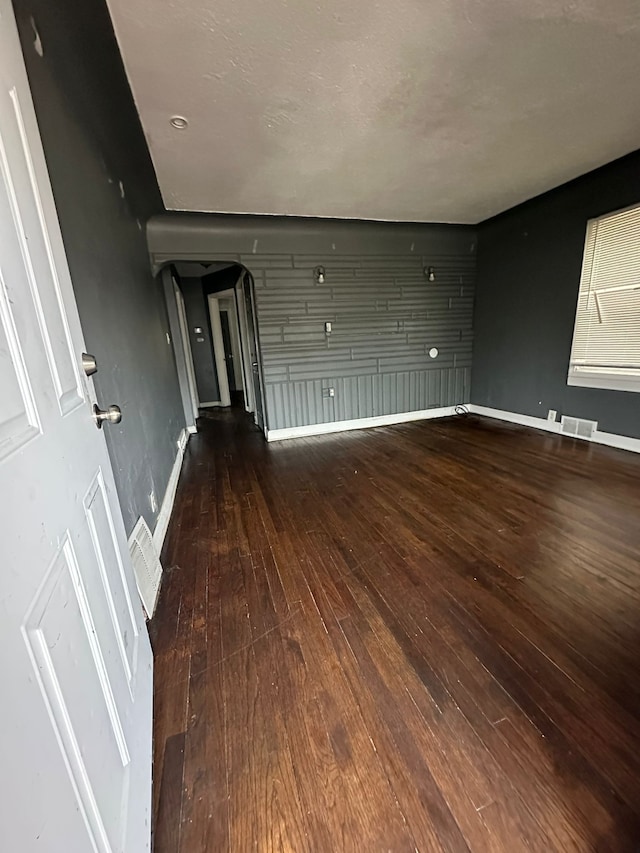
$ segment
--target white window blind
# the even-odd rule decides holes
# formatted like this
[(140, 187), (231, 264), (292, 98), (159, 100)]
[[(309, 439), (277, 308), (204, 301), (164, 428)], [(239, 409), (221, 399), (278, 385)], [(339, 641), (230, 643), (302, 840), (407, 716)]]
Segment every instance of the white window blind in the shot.
[(588, 223), (568, 379), (570, 385), (633, 391), (640, 391), (640, 206), (592, 220)]

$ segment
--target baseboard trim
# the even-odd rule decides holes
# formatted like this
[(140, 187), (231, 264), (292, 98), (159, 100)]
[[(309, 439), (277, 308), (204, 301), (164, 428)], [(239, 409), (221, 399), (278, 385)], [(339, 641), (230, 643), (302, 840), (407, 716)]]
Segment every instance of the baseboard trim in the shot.
[(187, 428), (182, 430), (177, 442), (178, 450), (172, 469), (159, 512), (152, 538), (153, 542), (158, 554), (160, 556), (165, 539), (174, 502), (185, 450), (192, 428)]
[[(473, 404), (469, 404), (468, 408), (470, 412), (484, 416), (557, 434), (564, 435), (561, 430), (561, 423), (535, 417)], [(596, 430), (590, 439), (579, 436), (565, 436), (570, 438), (574, 438), (630, 451), (640, 454), (640, 439)]]
[(591, 439), (592, 442), (630, 451), (636, 453), (640, 453), (640, 439), (636, 439), (631, 437), (615, 434), (605, 432), (595, 431)]
[(267, 441), (272, 442), (295, 438), (329, 434), (347, 431), (394, 425), (413, 421), (447, 417), (455, 415), (455, 406), (449, 406), (411, 412), (332, 422), (289, 428), (273, 430), (266, 430)]
[(555, 422), (533, 416), (524, 415), (512, 412), (490, 408), (470, 403), (467, 407), (471, 413), (520, 425), (534, 428), (554, 433), (561, 434), (561, 426), (560, 422)]
[(197, 427), (194, 423), (194, 425), (191, 425), (186, 428), (186, 432), (189, 434), (196, 434), (198, 430), (197, 431)]

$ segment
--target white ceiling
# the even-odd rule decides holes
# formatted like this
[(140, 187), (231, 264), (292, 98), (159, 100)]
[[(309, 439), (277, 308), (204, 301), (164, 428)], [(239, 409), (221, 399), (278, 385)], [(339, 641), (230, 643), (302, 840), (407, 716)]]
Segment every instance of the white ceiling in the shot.
[[(293, 0), (107, 0), (167, 209), (474, 223), (640, 147), (640, 5), (636, 0)], [(168, 119), (177, 113), (190, 121), (185, 130), (172, 129)]]

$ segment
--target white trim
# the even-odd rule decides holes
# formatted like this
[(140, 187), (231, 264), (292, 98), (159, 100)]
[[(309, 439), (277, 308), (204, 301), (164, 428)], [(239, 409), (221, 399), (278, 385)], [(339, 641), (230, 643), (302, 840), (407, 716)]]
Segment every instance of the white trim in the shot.
[[(470, 403), (467, 407), (470, 412), (492, 418), (563, 435), (561, 428), (561, 423), (539, 418), (477, 405)], [(590, 438), (585, 438), (581, 436), (566, 436), (572, 438), (576, 438), (633, 452), (640, 453), (640, 439), (596, 430)]]
[(186, 365), (189, 395), (191, 400), (192, 411), (194, 423), (198, 416), (198, 397), (194, 366), (188, 328), (188, 323), (186, 315), (186, 309), (183, 295), (173, 276), (172, 277), (175, 299), (177, 308), (181, 340)]
[(540, 418), (491, 408), (468, 403), (467, 407), (470, 412), (488, 417), (542, 430), (555, 433), (561, 433), (561, 423), (556, 421), (550, 421), (544, 418)]
[(186, 427), (186, 432), (189, 434), (196, 434), (198, 430), (196, 425), (190, 425)]
[(165, 494), (158, 515), (152, 538), (159, 556), (161, 553), (175, 499), (176, 492), (186, 446), (192, 428), (182, 430), (177, 442), (178, 450), (165, 492)]
[(450, 406), (395, 414), (332, 422), (289, 428), (273, 430), (266, 430), (267, 442), (273, 442), (292, 438), (328, 434), (398, 424), (413, 421), (447, 417), (455, 415), (455, 406)]
[(243, 378), (244, 390), (245, 410), (250, 413), (254, 413), (255, 409), (255, 404), (253, 380), (249, 347), (249, 334), (245, 301), (243, 285), (243, 281), (245, 273), (244, 267), (235, 287), (237, 315), (242, 356)]
[[(255, 293), (255, 281), (252, 275), (247, 271), (248, 275), (244, 280), (248, 292), (245, 296), (245, 310), (251, 313), (251, 326), (249, 343), (251, 354), (251, 374), (254, 391), (254, 422), (267, 438), (268, 434), (268, 415), (266, 397), (266, 390), (259, 336), (259, 329), (257, 313), (257, 303)], [(247, 315), (247, 325), (249, 325), (249, 319)], [(257, 394), (256, 391), (256, 378), (257, 380)]]
[(602, 444), (621, 449), (627, 450), (633, 452), (640, 453), (640, 440), (632, 437), (598, 431), (595, 431), (591, 439), (592, 442)]
[(615, 390), (627, 392), (640, 392), (640, 370), (636, 370), (634, 375), (614, 375), (607, 373), (603, 370), (590, 372), (585, 369), (578, 373), (575, 364), (570, 369), (567, 381), (568, 386), (573, 386), (609, 390)]
[[(223, 313), (227, 315), (232, 353), (234, 378), (237, 387), (233, 390), (241, 390), (244, 394), (244, 367), (241, 353), (239, 331), (237, 319), (237, 305), (234, 291), (230, 291), (231, 295), (220, 302), (220, 312), (221, 320)], [(221, 294), (217, 294), (219, 299)]]
[(229, 407), (231, 403), (223, 338), (220, 317), (220, 310), (217, 296), (209, 294), (208, 297), (208, 305), (213, 342), (216, 371), (217, 375), (220, 399), (220, 406)]
[(199, 405), (200, 409), (201, 408), (220, 407), (223, 405), (221, 401), (212, 401), (210, 402), (201, 402)]

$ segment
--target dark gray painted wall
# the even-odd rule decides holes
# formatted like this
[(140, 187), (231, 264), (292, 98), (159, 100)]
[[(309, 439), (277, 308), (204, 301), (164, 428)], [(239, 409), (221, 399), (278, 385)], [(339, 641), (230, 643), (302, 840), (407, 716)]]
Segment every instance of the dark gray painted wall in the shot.
[[(99, 369), (94, 381), (101, 404), (119, 403), (123, 411), (122, 425), (105, 430), (127, 532), (142, 513), (153, 529), (156, 520), (148, 501), (152, 487), (161, 502), (176, 453), (176, 442), (184, 421), (173, 352), (165, 337), (168, 325), (161, 283), (150, 276), (144, 229), (146, 217), (162, 208), (154, 174), (123, 69), (106, 5), (100, 0), (15, 0), (16, 16), (87, 348), (97, 357)], [(32, 18), (45, 53), (42, 57), (35, 51)]]
[(572, 339), (587, 219), (640, 202), (640, 152), (636, 152), (482, 224), (479, 229), (478, 279), (474, 322), (475, 335), (471, 398), (473, 403), (544, 418), (550, 408), (562, 413), (598, 421), (601, 430), (640, 438), (640, 393), (569, 387), (566, 382)]
[[(237, 261), (248, 268), (255, 278), (259, 334), (266, 388), (268, 429), (275, 429), (420, 410), (469, 401), (474, 273), (475, 261), (475, 230), (467, 227), (258, 217), (166, 214), (151, 220), (147, 231), (152, 259), (158, 263), (179, 259)], [(318, 264), (326, 267), (326, 282), (319, 286), (312, 272)], [(426, 281), (422, 268), (433, 264), (437, 277), (434, 283)], [(331, 321), (334, 329), (328, 338), (323, 330), (325, 321)], [(441, 353), (435, 360), (428, 357), (430, 347), (437, 347)], [(330, 387), (336, 392), (333, 398), (324, 395)]]
[[(184, 298), (196, 383), (200, 402), (214, 402), (220, 399), (214, 356), (207, 300), (204, 291), (201, 278), (181, 278), (180, 285)], [(195, 333), (194, 328), (202, 328), (202, 334)]]

